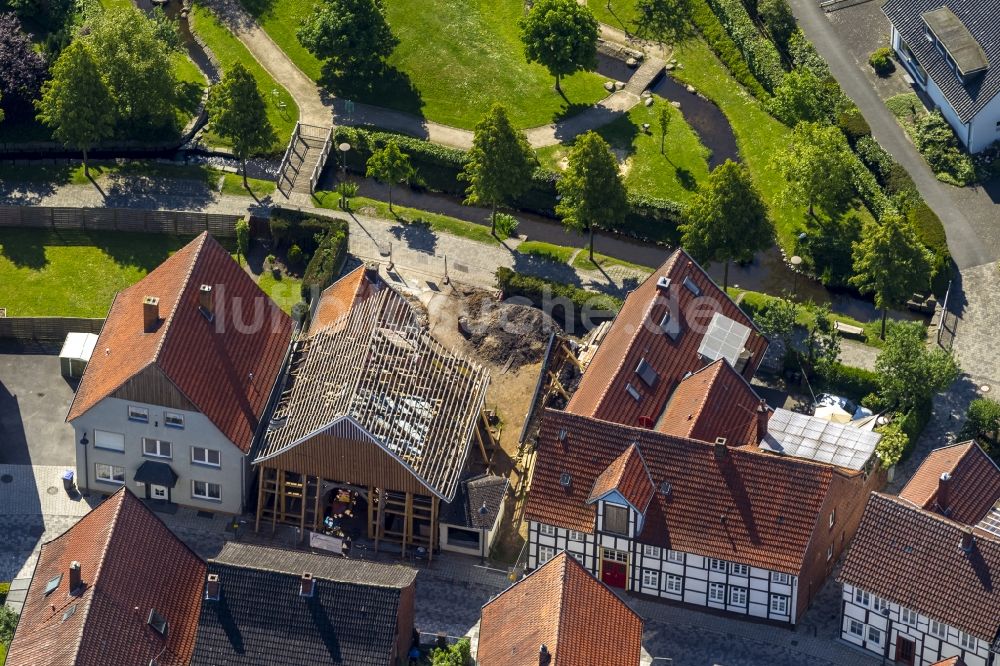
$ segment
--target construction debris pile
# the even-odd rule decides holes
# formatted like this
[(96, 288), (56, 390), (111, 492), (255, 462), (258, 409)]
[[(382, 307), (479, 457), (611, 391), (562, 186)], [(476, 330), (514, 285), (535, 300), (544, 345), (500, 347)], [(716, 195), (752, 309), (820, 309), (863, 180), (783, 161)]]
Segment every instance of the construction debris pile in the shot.
[(504, 364), (506, 369), (516, 369), (523, 365), (540, 361), (544, 355), (550, 334), (554, 331), (558, 333), (562, 330), (551, 317), (537, 308), (528, 305), (500, 302), (490, 293), (477, 290), (464, 293), (462, 301), (462, 313), (459, 317), (458, 323), (460, 332), (477, 350), (482, 357), (496, 364)]

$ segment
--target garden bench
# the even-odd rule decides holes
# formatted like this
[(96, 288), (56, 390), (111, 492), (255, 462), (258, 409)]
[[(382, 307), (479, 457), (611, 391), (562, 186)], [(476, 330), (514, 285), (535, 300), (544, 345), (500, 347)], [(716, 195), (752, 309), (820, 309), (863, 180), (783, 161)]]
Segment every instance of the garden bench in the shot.
[(839, 321), (834, 321), (834, 329), (843, 336), (847, 337), (860, 338), (864, 338), (864, 332), (862, 327), (849, 324)]

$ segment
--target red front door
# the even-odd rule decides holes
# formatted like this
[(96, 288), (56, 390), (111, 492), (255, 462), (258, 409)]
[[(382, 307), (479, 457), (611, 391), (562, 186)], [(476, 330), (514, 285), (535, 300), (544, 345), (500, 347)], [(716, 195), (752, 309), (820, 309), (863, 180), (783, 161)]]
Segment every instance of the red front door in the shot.
[(902, 637), (897, 637), (896, 654), (895, 661), (900, 664), (904, 664), (907, 666), (913, 666), (915, 661), (915, 644), (912, 640)]
[(627, 569), (626, 564), (612, 560), (604, 559), (602, 563), (602, 581), (610, 586), (623, 589), (626, 587)]

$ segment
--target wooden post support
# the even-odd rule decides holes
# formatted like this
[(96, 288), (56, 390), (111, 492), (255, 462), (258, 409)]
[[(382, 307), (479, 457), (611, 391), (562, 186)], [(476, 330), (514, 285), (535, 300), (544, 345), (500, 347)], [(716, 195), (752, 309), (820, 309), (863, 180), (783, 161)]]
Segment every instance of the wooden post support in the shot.
[(302, 543), (305, 537), (305, 521), (307, 500), (309, 476), (303, 473), (300, 477), (302, 479), (302, 483), (300, 505), (300, 517), (299, 526), (300, 544)]
[(404, 531), (401, 549), (401, 556), (405, 559), (407, 544), (412, 542), (413, 536), (413, 496), (412, 492), (406, 492), (405, 499)]
[(321, 477), (315, 477), (316, 493), (314, 504), (314, 512), (312, 529), (317, 531), (321, 519), (319, 518), (320, 512), (321, 497), (323, 484)]
[(372, 486), (368, 486), (368, 495), (367, 508), (368, 518), (367, 523), (368, 539), (374, 539), (375, 535), (374, 524), (375, 526), (375, 506), (373, 502), (374, 494)]
[(280, 507), (283, 513), (284, 507), (284, 489), (283, 485), (284, 477), (284, 470), (276, 470), (276, 485), (275, 492), (276, 492), (272, 516), (272, 529), (271, 534), (273, 535), (275, 530), (280, 501)]
[(264, 506), (263, 497), (264, 499), (264, 467), (262, 464), (259, 468), (258, 481), (259, 486), (258, 491), (258, 502), (256, 519), (255, 524), (255, 532), (259, 532), (261, 516)]
[(378, 554), (379, 543), (383, 530), (383, 511), (385, 500), (385, 490), (380, 488), (379, 491), (379, 497), (376, 515), (375, 538), (375, 554)]
[(431, 508), (430, 535), (428, 553), (428, 565), (432, 562), (435, 548), (438, 538), (438, 514), (439, 500), (435, 495), (432, 499)]
[(476, 439), (479, 445), (479, 449), (485, 463), (486, 463), (488, 472), (491, 459), (486, 450), (485, 447), (482, 436), (481, 428), (485, 427), (488, 429), (489, 425), (485, 415), (481, 412), (481, 417), (477, 422), (475, 430), (474, 430)]

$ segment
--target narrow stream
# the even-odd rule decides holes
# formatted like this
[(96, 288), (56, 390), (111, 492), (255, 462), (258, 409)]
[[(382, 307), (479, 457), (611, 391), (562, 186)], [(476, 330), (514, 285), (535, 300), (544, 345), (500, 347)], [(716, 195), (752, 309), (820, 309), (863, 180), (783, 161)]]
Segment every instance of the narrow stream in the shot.
[(685, 86), (674, 79), (666, 72), (658, 78), (650, 89), (653, 93), (669, 100), (680, 103), (680, 110), (685, 120), (697, 133), (701, 141), (711, 152), (708, 168), (713, 169), (727, 159), (740, 160), (736, 139), (728, 120), (719, 107), (712, 102), (699, 95), (688, 92)]

